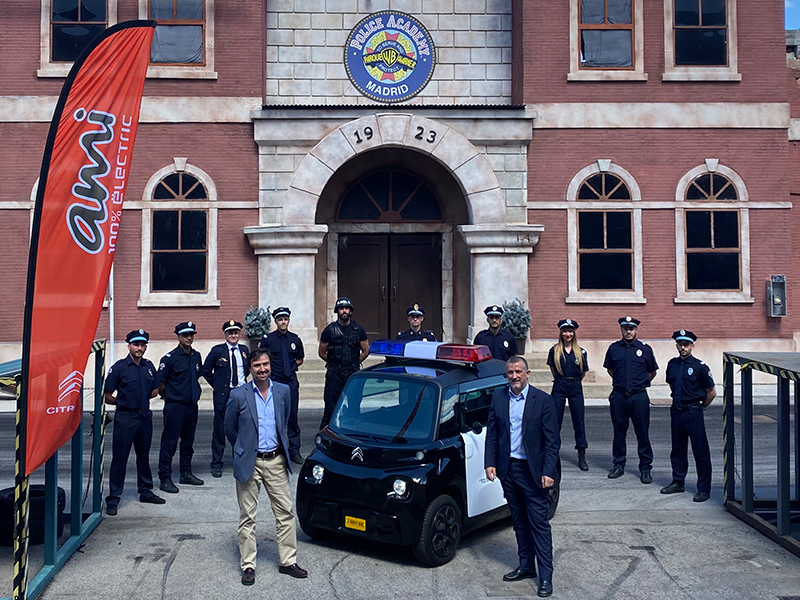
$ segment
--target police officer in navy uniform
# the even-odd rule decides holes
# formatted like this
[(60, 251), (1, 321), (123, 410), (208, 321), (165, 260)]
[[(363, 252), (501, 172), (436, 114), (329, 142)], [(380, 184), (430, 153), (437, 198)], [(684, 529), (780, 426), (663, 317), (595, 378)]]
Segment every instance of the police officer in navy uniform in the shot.
[(518, 350), (515, 337), (507, 330), (501, 328), (502, 318), (504, 310), (501, 306), (493, 305), (485, 308), (484, 313), (487, 317), (489, 328), (481, 331), (474, 337), (473, 344), (478, 345), (485, 345), (489, 347), (493, 358), (505, 361), (509, 358), (518, 354)]
[(424, 330), (420, 327), (424, 319), (425, 311), (421, 306), (415, 304), (407, 309), (407, 316), (410, 326), (410, 328), (403, 332), (398, 332), (396, 339), (407, 341), (437, 341), (433, 332), (429, 330)]
[(160, 489), (168, 493), (178, 493), (179, 490), (172, 480), (172, 462), (180, 437), (180, 483), (190, 485), (203, 485), (204, 481), (198, 478), (192, 473), (191, 466), (194, 440), (198, 416), (198, 403), (201, 393), (199, 380), (202, 375), (202, 358), (199, 352), (192, 348), (196, 327), (192, 321), (179, 323), (175, 328), (179, 343), (177, 347), (162, 357), (158, 373), (160, 385), (159, 393), (165, 401), (163, 411), (164, 428), (162, 432), (158, 472), (160, 480)]
[(554, 379), (551, 394), (555, 404), (559, 430), (561, 431), (567, 401), (568, 401), (574, 431), (575, 445), (578, 455), (579, 470), (586, 471), (590, 470), (586, 461), (586, 450), (588, 446), (585, 428), (585, 410), (582, 380), (589, 369), (587, 352), (578, 343), (576, 331), (579, 326), (578, 322), (568, 318), (558, 321), (559, 340), (549, 351), (547, 362)]
[(336, 404), (348, 378), (359, 369), (361, 364), (369, 355), (369, 344), (365, 329), (352, 319), (353, 307), (351, 300), (347, 297), (340, 297), (334, 307), (338, 319), (326, 326), (321, 335), (318, 351), (320, 358), (326, 362), (326, 371), (324, 393), (324, 410), (319, 429), (326, 427), (329, 422)]
[(682, 329), (673, 333), (679, 355), (668, 362), (666, 373), (666, 380), (672, 390), (671, 423), (672, 450), (670, 455), (673, 474), (673, 479), (671, 484), (661, 489), (662, 494), (684, 493), (685, 480), (688, 470), (688, 442), (690, 439), (695, 460), (698, 478), (697, 483), (697, 493), (693, 498), (693, 502), (704, 502), (710, 498), (712, 471), (711, 456), (704, 422), (703, 409), (709, 405), (716, 396), (715, 384), (709, 367), (702, 361), (693, 356), (694, 343), (697, 339), (696, 335), (690, 331)]
[(259, 348), (265, 348), (271, 353), (271, 380), (289, 385), (291, 402), (289, 419), (287, 424), (289, 451), (289, 460), (302, 466), (304, 460), (300, 452), (301, 440), (301, 432), (298, 420), (299, 392), (299, 383), (296, 373), (298, 369), (304, 362), (304, 347), (300, 337), (288, 330), (291, 314), (289, 307), (279, 307), (272, 312), (276, 325), (276, 330), (265, 335), (259, 343)]
[(135, 448), (139, 499), (142, 503), (164, 504), (165, 500), (153, 493), (153, 482), (149, 459), (149, 452), (152, 439), (152, 415), (149, 404), (150, 399), (157, 394), (156, 370), (152, 362), (143, 357), (150, 335), (142, 329), (128, 333), (125, 340), (128, 344), (128, 356), (116, 362), (109, 370), (105, 381), (104, 396), (106, 404), (116, 406), (112, 444), (112, 459), (109, 475), (109, 494), (106, 498), (107, 515), (116, 515), (119, 501), (123, 491), (126, 469), (131, 446)]
[(231, 390), (245, 383), (249, 370), (246, 366), (249, 353), (247, 346), (238, 343), (240, 334), (243, 327), (240, 322), (233, 320), (228, 320), (222, 326), (226, 342), (213, 347), (205, 359), (203, 366), (203, 376), (213, 389), (213, 397), (214, 417), (212, 435), (212, 451), (211, 472), (213, 477), (221, 477), (224, 464), (223, 460), (225, 449), (224, 418), (226, 404)]
[(626, 437), (629, 424), (632, 421), (638, 444), (639, 466), (641, 482), (646, 484), (653, 483), (651, 474), (653, 453), (649, 437), (650, 407), (647, 389), (659, 369), (651, 347), (637, 339), (639, 320), (626, 315), (618, 320), (623, 338), (611, 344), (607, 351), (603, 365), (613, 380), (613, 390), (609, 397), (611, 417), (614, 430), (612, 451), (613, 455), (613, 467), (608, 474), (609, 479), (619, 478), (624, 472), (626, 461)]

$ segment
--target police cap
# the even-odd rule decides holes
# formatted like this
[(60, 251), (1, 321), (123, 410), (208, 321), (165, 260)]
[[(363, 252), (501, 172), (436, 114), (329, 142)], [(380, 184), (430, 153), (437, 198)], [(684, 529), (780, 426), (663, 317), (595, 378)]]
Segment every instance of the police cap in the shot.
[(407, 316), (413, 316), (411, 315), (421, 316), (425, 316), (425, 310), (419, 304), (415, 304), (407, 308)]
[(630, 316), (621, 317), (618, 321), (619, 325), (623, 327), (630, 327), (634, 328), (639, 326), (640, 320), (633, 318)]
[(229, 331), (234, 331), (234, 330), (238, 331), (243, 329), (243, 325), (239, 322), (234, 320), (230, 320), (225, 322), (222, 326), (222, 330), (226, 333)]
[(487, 316), (502, 316), (504, 312), (503, 306), (494, 305), (485, 307), (484, 314)]
[(694, 343), (697, 339), (697, 336), (692, 332), (684, 329), (680, 329), (682, 330), (676, 331), (672, 334), (672, 338), (677, 342), (681, 341)]
[(142, 329), (138, 329), (127, 334), (126, 339), (126, 343), (130, 344), (134, 342), (149, 342), (149, 333)]
[(291, 316), (291, 312), (289, 308), (287, 307), (277, 307), (272, 313), (272, 318), (276, 318), (280, 316), (285, 316), (289, 317)]
[(569, 319), (563, 319), (558, 322), (559, 329), (568, 328), (576, 329), (580, 326), (575, 320)]
[(187, 321), (189, 322), (184, 322), (177, 324), (174, 331), (176, 335), (188, 333), (196, 334), (196, 325), (191, 321)]

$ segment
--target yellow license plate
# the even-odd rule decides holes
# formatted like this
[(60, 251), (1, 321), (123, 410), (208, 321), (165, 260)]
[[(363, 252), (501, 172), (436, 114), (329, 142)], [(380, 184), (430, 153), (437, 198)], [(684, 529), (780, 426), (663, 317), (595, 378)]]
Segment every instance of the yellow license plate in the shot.
[(363, 519), (347, 516), (345, 516), (345, 527), (361, 531), (366, 531), (366, 521)]

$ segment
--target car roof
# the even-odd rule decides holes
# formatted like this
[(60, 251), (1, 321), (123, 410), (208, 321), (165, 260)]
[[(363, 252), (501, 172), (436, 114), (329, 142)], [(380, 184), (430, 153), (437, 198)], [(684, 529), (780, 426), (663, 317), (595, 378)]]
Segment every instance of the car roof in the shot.
[(388, 357), (385, 361), (376, 365), (367, 368), (360, 372), (364, 374), (370, 373), (405, 374), (411, 377), (425, 377), (436, 380), (443, 387), (447, 387), (461, 383), (505, 374), (507, 364), (502, 360), (492, 359), (478, 363), (470, 364), (421, 359)]

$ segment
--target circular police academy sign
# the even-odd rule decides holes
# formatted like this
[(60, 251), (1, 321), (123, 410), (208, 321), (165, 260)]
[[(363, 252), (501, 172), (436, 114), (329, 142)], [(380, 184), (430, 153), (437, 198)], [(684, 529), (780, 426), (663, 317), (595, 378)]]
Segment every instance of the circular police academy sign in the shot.
[(365, 17), (351, 31), (346, 42), (344, 52), (344, 63), (350, 81), (364, 96), (380, 102), (393, 103), (405, 101), (416, 95), (427, 85), (433, 74), (436, 58), (435, 48), (432, 37), (419, 20), (405, 13), (397, 11), (380, 11)]

